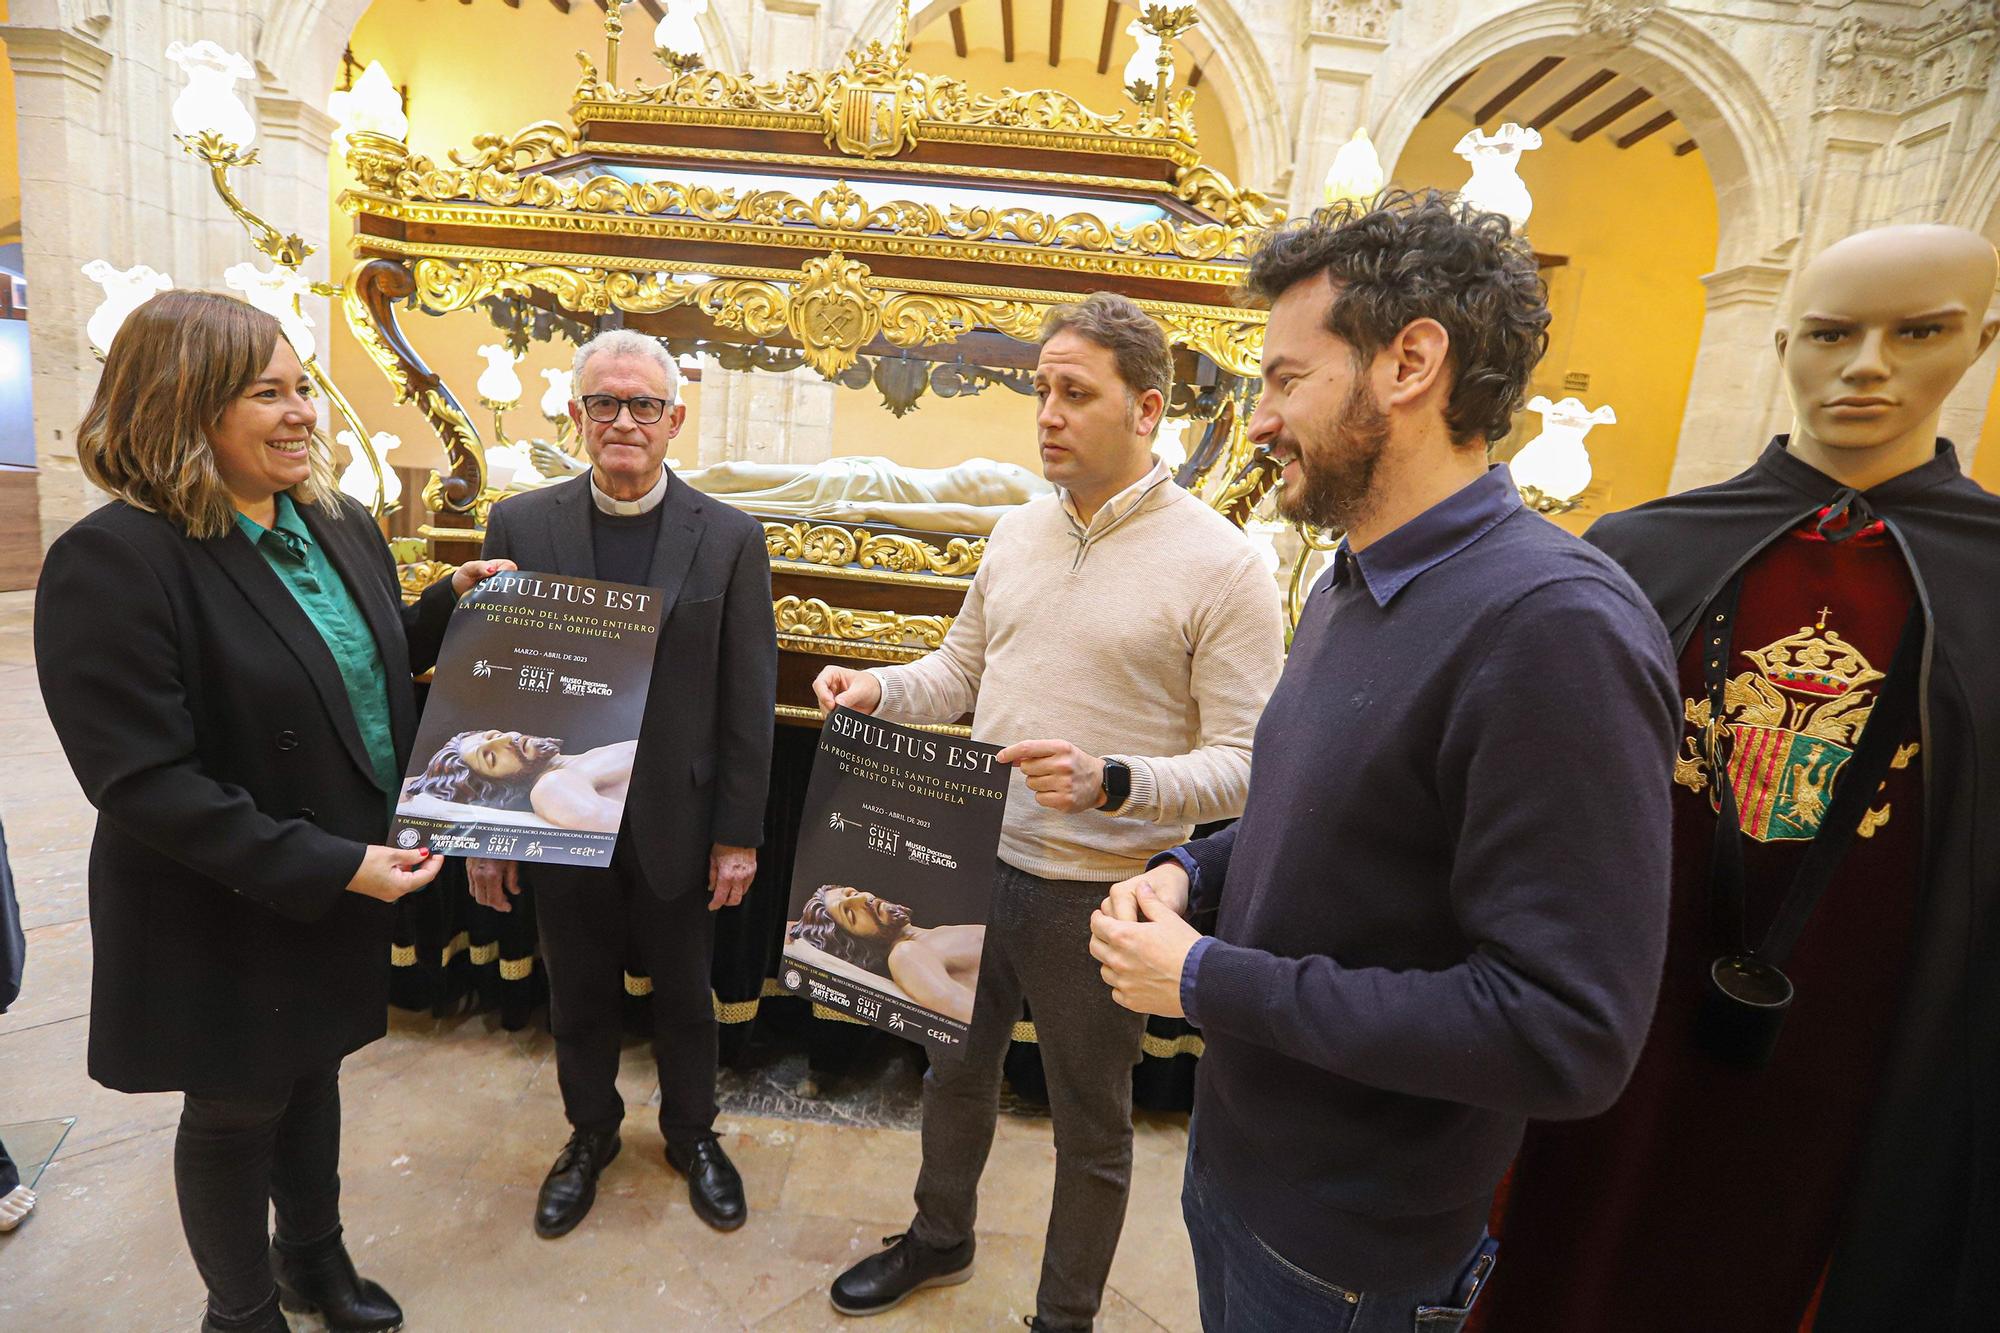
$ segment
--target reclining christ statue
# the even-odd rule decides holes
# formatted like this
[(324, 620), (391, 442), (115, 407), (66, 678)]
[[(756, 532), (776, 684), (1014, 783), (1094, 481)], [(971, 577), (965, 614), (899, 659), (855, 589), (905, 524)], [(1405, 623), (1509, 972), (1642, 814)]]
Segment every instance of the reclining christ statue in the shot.
[[(675, 473), (687, 485), (749, 512), (839, 522), (874, 522), (922, 531), (987, 535), (1005, 512), (1053, 489), (1045, 480), (1019, 465), (975, 457), (947, 468), (909, 468), (880, 456), (847, 456), (811, 463), (728, 461)], [(557, 466), (580, 472), (582, 462), (538, 442), (533, 455), (541, 471), (552, 476)]]

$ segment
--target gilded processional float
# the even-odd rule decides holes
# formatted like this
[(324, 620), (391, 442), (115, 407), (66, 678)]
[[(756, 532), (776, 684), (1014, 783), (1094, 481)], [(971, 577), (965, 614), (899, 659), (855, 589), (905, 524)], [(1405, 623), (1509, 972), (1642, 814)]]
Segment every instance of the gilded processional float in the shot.
[[(1037, 334), (1050, 308), (1100, 288), (1129, 294), (1163, 326), (1176, 353), (1176, 385), (1168, 408), (1188, 440), (1177, 479), (1242, 523), (1275, 479), (1246, 436), (1264, 318), (1233, 299), (1256, 235), (1280, 217), (1268, 198), (1238, 188), (1199, 159), (1191, 91), (1171, 89), (1171, 41), (1194, 21), (1191, 9), (1150, 8), (1141, 22), (1159, 41), (1156, 79), (1127, 90), (1136, 107), (1103, 114), (1056, 90), (973, 94), (962, 82), (909, 68), (906, 7), (892, 39), (855, 48), (839, 68), (759, 83), (662, 50), (663, 82), (619, 84), (620, 6), (608, 11), (603, 72), (586, 56), (568, 120), (483, 136), (439, 164), (383, 133), (351, 132), (346, 156), (359, 185), (342, 196), (356, 264), (339, 295), (348, 325), (402, 400), (421, 408), (449, 458), (425, 489), (427, 557), (404, 567), (407, 590), (476, 552), (496, 489), (479, 415), (419, 357), (405, 326), (409, 315), (484, 310), (517, 354), (556, 332), (574, 341), (621, 325), (662, 339), (673, 354), (736, 370), (810, 370), (840, 387), (878, 390), (887, 411), (977, 392), (1030, 393)], [(1048, 487), (1029, 471), (977, 459), (943, 468), (904, 469), (877, 458), (834, 458), (812, 463), (725, 462), (681, 475), (764, 521), (781, 659), (770, 837), (755, 894), (718, 937), (717, 1005), (727, 1025), (753, 1019), (777, 950), (797, 812), (819, 719), (808, 684), (825, 662), (908, 662), (940, 644), (976, 570), (995, 517)], [(454, 904), (443, 922), (407, 922), (400, 964), (498, 963), (500, 985), (526, 981), (533, 963), (519, 923)], [(1181, 1023), (1157, 1020), (1147, 1043), (1155, 1103), (1184, 1102), (1198, 1039)], [(582, 468), (575, 439), (538, 443), (535, 481)], [(1033, 430), (1024, 400), (1018, 430)]]

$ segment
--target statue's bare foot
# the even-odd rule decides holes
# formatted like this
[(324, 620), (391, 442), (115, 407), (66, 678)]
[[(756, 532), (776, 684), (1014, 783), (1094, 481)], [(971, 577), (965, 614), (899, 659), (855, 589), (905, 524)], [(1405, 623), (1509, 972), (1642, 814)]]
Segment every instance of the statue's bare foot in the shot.
[(37, 1195), (25, 1185), (19, 1185), (0, 1199), (0, 1233), (13, 1231), (35, 1206)]

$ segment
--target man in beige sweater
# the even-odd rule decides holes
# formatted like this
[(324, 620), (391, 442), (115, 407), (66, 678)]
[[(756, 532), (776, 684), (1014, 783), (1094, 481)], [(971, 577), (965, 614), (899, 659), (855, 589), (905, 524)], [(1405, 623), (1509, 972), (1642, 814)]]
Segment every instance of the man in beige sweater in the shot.
[(954, 625), (940, 649), (909, 665), (860, 671), (828, 666), (814, 684), (823, 711), (840, 704), (902, 723), (948, 723), (972, 711), (974, 737), (1001, 745), (1012, 774), (970, 1034), (961, 1059), (934, 1064), (924, 1080), (923, 1163), (916, 1188), (917, 1216), (906, 1233), (835, 1280), (830, 1298), (842, 1314), (878, 1314), (922, 1287), (962, 1282), (971, 1276), (976, 1189), (995, 1131), (1003, 1059), (1025, 998), (1036, 1024), (1053, 1114), (1058, 1163), (1034, 1327), (1087, 1331), (1098, 1308), (1126, 1209), (1131, 1157), (1131, 1067), (1138, 1061), (1144, 1019), (1114, 1004), (1089, 953), (1089, 919), (1109, 883), (1139, 873), (1151, 855), (1179, 843), (1196, 823), (1237, 816), (1247, 795), (1252, 732), (1283, 665), (1283, 632), (1277, 589), (1246, 536), (1175, 482), (1149, 451), (1171, 384), (1172, 360), (1161, 329), (1127, 298), (1102, 292), (1051, 315), (1036, 372), (1038, 438), (1045, 477), (1059, 489), (1002, 517)]

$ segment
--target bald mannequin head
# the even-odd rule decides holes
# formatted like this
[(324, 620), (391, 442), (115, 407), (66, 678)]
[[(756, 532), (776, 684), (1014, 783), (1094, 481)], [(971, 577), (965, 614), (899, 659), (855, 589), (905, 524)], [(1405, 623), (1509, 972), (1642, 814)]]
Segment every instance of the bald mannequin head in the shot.
[(1861, 232), (1829, 247), (1807, 264), (1795, 281), (1789, 323), (1775, 335), (1795, 416), (1791, 450), (1847, 485), (1864, 489), (1929, 461), (1935, 454), (1939, 416), (1946, 397), (2000, 330), (2000, 319), (1986, 316), (1997, 278), (1995, 247), (1970, 229), (1937, 225), (1906, 225)]

